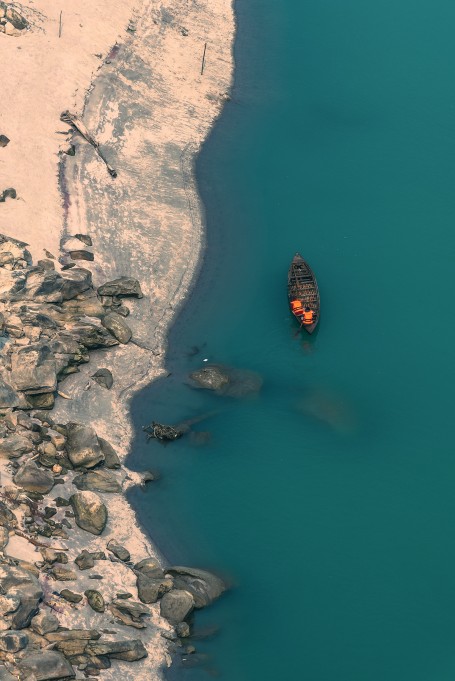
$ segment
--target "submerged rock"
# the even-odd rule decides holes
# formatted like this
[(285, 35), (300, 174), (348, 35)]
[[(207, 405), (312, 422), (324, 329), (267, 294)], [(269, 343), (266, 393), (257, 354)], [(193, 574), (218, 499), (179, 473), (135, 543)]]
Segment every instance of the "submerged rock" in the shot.
[(194, 604), (196, 608), (201, 608), (207, 606), (219, 597), (225, 590), (225, 586), (222, 580), (218, 577), (207, 571), (194, 568), (177, 566), (168, 569), (168, 573), (172, 575), (174, 582), (174, 586), (178, 589), (183, 589), (189, 591), (192, 595), (194, 599)]
[(171, 441), (175, 440), (179, 438), (183, 435), (183, 431), (176, 428), (172, 426), (160, 424), (156, 422), (152, 422), (151, 426), (146, 426), (142, 429), (148, 433), (148, 438), (155, 438), (162, 441)]
[(259, 392), (262, 386), (262, 378), (256, 373), (249, 370), (238, 369), (221, 365), (207, 365), (196, 371), (192, 372), (189, 376), (195, 387), (211, 390), (219, 394), (239, 398)]
[(100, 535), (103, 531), (107, 522), (107, 511), (106, 507), (98, 495), (93, 492), (87, 491), (83, 491), (75, 494), (70, 497), (70, 501), (74, 511), (77, 525), (83, 529), (95, 535)]

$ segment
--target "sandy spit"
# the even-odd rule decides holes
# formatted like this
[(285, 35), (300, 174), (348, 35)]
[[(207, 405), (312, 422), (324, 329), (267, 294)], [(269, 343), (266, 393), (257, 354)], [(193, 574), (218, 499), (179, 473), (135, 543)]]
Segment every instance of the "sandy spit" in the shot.
[[(0, 35), (0, 61), (2, 65), (2, 103), (0, 107), (0, 132), (10, 139), (8, 146), (0, 149), (0, 190), (15, 187), (18, 197), (0, 204), (0, 232), (27, 242), (35, 261), (49, 252), (58, 258), (67, 250), (72, 234), (89, 234), (93, 241), (94, 263), (80, 263), (92, 270), (95, 285), (124, 274), (140, 280), (145, 298), (130, 304), (134, 343), (91, 354), (91, 363), (60, 385), (68, 399), (58, 398), (53, 418), (91, 423), (99, 435), (111, 441), (123, 459), (127, 456), (132, 436), (128, 405), (133, 394), (163, 372), (167, 327), (193, 281), (203, 242), (203, 214), (194, 180), (194, 159), (229, 96), (233, 71), (232, 47), (235, 27), (232, 0), (170, 0), (166, 5), (156, 0), (81, 0), (73, 5), (63, 4), (60, 38), (60, 5), (49, 0), (23, 1), (33, 27), (19, 36)], [(137, 524), (134, 513), (122, 495), (103, 495), (111, 516), (101, 544), (113, 536), (128, 547), (134, 559), (158, 555), (156, 549)], [(160, 630), (167, 627), (155, 611), (153, 633), (147, 643), (149, 658), (139, 665), (122, 665), (123, 678), (158, 678), (166, 653)], [(60, 114), (67, 109), (78, 115), (101, 145), (101, 149), (119, 176), (112, 179), (92, 147), (77, 134), (68, 134), (69, 126), (60, 121)], [(109, 367), (115, 377), (112, 391), (106, 391), (89, 378), (100, 367)], [(113, 589), (134, 580), (114, 569), (109, 577)], [(75, 157), (60, 153), (72, 143), (76, 149)], [(116, 666), (102, 678), (119, 678)], [(204, 46), (206, 55), (203, 75), (201, 69)]]

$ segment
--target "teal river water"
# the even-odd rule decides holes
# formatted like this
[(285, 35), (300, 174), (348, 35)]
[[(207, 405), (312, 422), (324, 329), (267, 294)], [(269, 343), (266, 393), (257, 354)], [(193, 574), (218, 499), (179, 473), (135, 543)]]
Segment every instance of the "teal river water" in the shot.
[[(197, 162), (199, 186), (207, 212), (207, 254), (199, 280), (171, 330), (168, 368), (173, 374), (142, 392), (132, 406), (138, 433), (130, 463), (140, 469), (158, 468), (164, 477), (131, 497), (145, 526), (170, 561), (221, 571), (233, 588), (217, 604), (196, 615), (195, 629), (220, 625), (219, 634), (194, 644), (209, 657), (204, 667), (179, 671), (179, 680), (202, 681), (217, 671), (225, 681), (273, 681), (277, 678), (328, 681), (453, 681), (455, 670), (455, 551), (454, 364), (453, 261), (455, 253), (455, 91), (453, 87), (455, 4), (448, 0), (382, 0), (238, 0), (237, 70), (233, 96)], [(319, 279), (323, 317), (316, 338), (296, 338), (286, 299), (286, 270), (296, 249), (310, 262)], [(237, 401), (193, 390), (184, 383), (185, 373), (201, 365), (203, 358), (260, 372), (265, 384), (257, 397)], [(207, 412), (214, 414), (195, 429), (212, 433), (210, 443), (197, 447), (188, 437), (166, 447), (146, 442), (140, 426), (154, 419), (172, 423)], [(199, 355), (187, 355), (194, 345), (203, 346)]]

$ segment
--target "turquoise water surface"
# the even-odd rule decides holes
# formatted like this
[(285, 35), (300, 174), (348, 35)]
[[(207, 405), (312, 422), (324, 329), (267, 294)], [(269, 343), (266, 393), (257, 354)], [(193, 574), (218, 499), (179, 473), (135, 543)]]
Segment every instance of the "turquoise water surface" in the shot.
[[(218, 570), (229, 582), (232, 590), (215, 605), (195, 616), (195, 631), (217, 625), (221, 630), (209, 638), (195, 641), (203, 666), (178, 671), (179, 680), (200, 681), (217, 673), (227, 681), (274, 681), (281, 678), (321, 681), (453, 681), (455, 670), (455, 554), (454, 368), (453, 261), (455, 249), (455, 91), (453, 87), (455, 4), (446, 0), (383, 0), (381, 4), (360, 0), (237, 0), (236, 79), (231, 99), (197, 163), (199, 185), (207, 213), (207, 253), (198, 283), (171, 330), (167, 367), (172, 374), (141, 393), (132, 405), (137, 434), (131, 466), (160, 469), (163, 479), (131, 495), (141, 520), (170, 561)], [(295, 337), (296, 327), (287, 310), (286, 270), (296, 249), (309, 261), (319, 280), (323, 315), (316, 337)], [(206, 359), (260, 372), (265, 384), (258, 396), (237, 400), (191, 390), (184, 377)], [(209, 443), (199, 447), (188, 437), (166, 447), (146, 442), (140, 427), (153, 419), (172, 424), (202, 414), (211, 414), (194, 429), (211, 432)]]

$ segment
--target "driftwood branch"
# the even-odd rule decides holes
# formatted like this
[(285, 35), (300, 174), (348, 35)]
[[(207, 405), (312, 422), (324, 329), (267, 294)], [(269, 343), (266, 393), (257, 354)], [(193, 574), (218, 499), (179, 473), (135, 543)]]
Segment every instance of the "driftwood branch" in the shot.
[(99, 143), (94, 139), (84, 124), (76, 115), (72, 114), (68, 111), (64, 111), (60, 117), (61, 121), (69, 124), (85, 138), (95, 149), (102, 161), (104, 162), (111, 177), (116, 178), (117, 174), (116, 170), (111, 167), (101, 151)]

